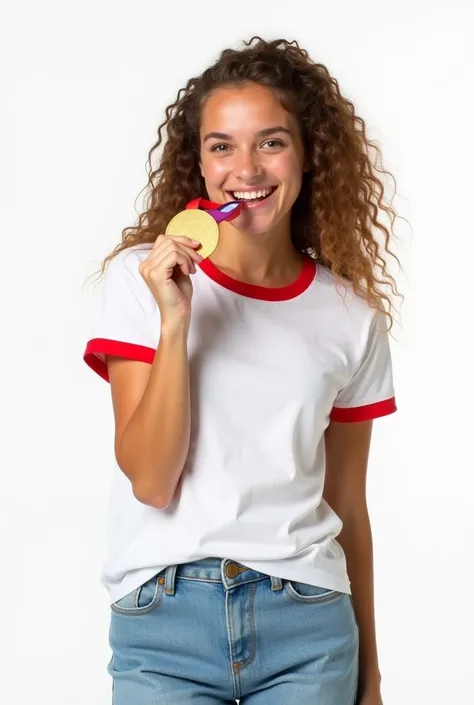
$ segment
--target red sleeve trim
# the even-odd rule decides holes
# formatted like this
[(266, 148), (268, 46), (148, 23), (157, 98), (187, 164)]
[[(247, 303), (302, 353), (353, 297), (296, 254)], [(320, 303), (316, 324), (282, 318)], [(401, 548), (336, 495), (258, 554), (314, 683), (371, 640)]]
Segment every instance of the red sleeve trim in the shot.
[(354, 422), (370, 420), (394, 413), (397, 409), (395, 398), (393, 398), (371, 404), (357, 407), (343, 408), (333, 407), (330, 415), (330, 419), (339, 422)]
[(105, 356), (110, 355), (132, 360), (140, 361), (152, 364), (156, 352), (155, 349), (140, 345), (115, 340), (95, 338), (91, 340), (87, 343), (83, 358), (85, 362), (89, 367), (106, 381), (109, 382), (109, 376)]

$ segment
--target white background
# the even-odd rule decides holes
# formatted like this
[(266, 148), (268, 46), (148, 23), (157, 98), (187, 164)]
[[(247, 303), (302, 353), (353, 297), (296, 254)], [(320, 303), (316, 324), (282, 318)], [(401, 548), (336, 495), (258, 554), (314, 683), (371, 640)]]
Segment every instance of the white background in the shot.
[(316, 60), (327, 65), (383, 150), (384, 164), (397, 177), (396, 211), (409, 221), (395, 224), (405, 273), (395, 271), (405, 298), (392, 347), (399, 412), (375, 423), (368, 487), (375, 548), (377, 628), (385, 705), (474, 704), (472, 674), (474, 617), (472, 572), (474, 531), (472, 334), (473, 182), (473, 52), (469, 47), (474, 21), (468, 2), (279, 2), (192, 3), (187, 13), (179, 2), (97, 0), (22, 2), (2, 4), (0, 55), (2, 76), (1, 141), (1, 327), (2, 333), (0, 538), (1, 550), (0, 701), (6, 705), (97, 705), (110, 702), (107, 596), (98, 579), (105, 551), (105, 521), (113, 458), (113, 418), (108, 386), (84, 366), (82, 355), (97, 290), (87, 279), (120, 238), (121, 229), (135, 222), (134, 202), (146, 182), (145, 161), (165, 109), (189, 76), (200, 73), (221, 49), (257, 34), (298, 40)]

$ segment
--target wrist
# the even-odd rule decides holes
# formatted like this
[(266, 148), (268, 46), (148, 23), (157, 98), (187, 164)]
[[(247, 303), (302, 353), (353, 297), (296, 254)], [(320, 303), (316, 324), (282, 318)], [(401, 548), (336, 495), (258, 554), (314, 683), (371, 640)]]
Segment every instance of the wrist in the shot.
[(189, 321), (180, 319), (169, 321), (161, 321), (160, 341), (167, 342), (178, 342), (185, 339), (186, 341), (189, 327)]
[(365, 670), (359, 671), (359, 689), (364, 692), (371, 691), (377, 692), (380, 688), (382, 679), (380, 671), (376, 668)]

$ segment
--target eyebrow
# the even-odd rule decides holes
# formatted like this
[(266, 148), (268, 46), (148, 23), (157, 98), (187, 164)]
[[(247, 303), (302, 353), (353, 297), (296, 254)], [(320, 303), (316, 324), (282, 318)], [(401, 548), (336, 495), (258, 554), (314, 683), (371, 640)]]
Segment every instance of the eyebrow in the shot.
[[(291, 131), (286, 128), (282, 126), (275, 126), (273, 127), (265, 128), (255, 133), (255, 137), (268, 137), (280, 132), (282, 132), (291, 135)], [(212, 138), (226, 140), (231, 140), (232, 136), (228, 134), (213, 131), (207, 134), (202, 142), (206, 142), (207, 140)]]

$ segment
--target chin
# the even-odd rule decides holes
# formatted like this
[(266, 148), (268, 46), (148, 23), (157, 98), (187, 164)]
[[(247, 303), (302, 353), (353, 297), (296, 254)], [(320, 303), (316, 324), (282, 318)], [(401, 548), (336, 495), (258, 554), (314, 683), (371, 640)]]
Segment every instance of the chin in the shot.
[(262, 236), (278, 228), (281, 228), (285, 219), (288, 215), (288, 213), (282, 214), (284, 215), (278, 214), (270, 215), (266, 217), (264, 215), (259, 217), (253, 214), (249, 217), (245, 218), (245, 214), (243, 214), (237, 218), (235, 222), (237, 229), (241, 231), (244, 234), (251, 236)]

